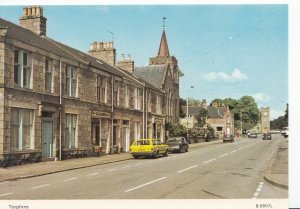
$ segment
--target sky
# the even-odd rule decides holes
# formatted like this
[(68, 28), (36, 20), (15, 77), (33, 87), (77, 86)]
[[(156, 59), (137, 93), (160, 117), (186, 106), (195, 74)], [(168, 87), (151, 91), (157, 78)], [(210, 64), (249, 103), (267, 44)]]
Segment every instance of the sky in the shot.
[[(136, 66), (148, 65), (149, 58), (157, 56), (162, 31), (163, 17), (166, 17), (166, 33), (170, 54), (177, 58), (180, 70), (185, 74), (180, 80), (180, 98), (186, 98), (205, 99), (209, 102), (217, 98), (229, 98), (238, 99), (245, 95), (249, 95), (254, 97), (259, 107), (270, 107), (272, 120), (284, 114), (288, 100), (288, 5), (284, 4), (253, 5), (198, 5), (128, 5), (122, 6), (118, 5), (72, 6), (44, 6), (44, 15), (47, 19), (47, 36), (84, 52), (88, 51), (91, 43), (97, 41), (114, 41), (114, 45), (117, 51), (117, 60), (122, 60), (121, 54), (130, 54)], [(0, 6), (0, 17), (15, 23), (19, 25), (19, 18), (22, 14), (22, 6)]]

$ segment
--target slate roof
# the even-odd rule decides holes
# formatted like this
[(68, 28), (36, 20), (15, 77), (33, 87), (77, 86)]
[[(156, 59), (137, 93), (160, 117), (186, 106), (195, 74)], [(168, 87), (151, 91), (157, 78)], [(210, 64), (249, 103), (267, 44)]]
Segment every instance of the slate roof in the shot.
[(155, 87), (159, 89), (162, 89), (162, 85), (164, 82), (167, 70), (167, 65), (149, 65), (151, 66), (137, 67), (134, 70), (134, 75), (142, 79), (151, 84)]
[(0, 26), (4, 26), (8, 28), (6, 36), (9, 38), (14, 39), (27, 44), (38, 48), (67, 59), (82, 63), (86, 65), (90, 65), (96, 68), (121, 77), (124, 77), (130, 80), (134, 79), (146, 84), (146, 86), (153, 88), (156, 90), (162, 91), (160, 89), (141, 79), (137, 78), (133, 75), (124, 70), (110, 65), (103, 61), (83, 52), (56, 41), (46, 36), (40, 36), (28, 29), (22, 27), (10, 22), (0, 18)]
[[(211, 118), (223, 118), (225, 114), (226, 109), (221, 107), (216, 108), (216, 107), (211, 106), (207, 106), (208, 113), (208, 117)], [(194, 115), (194, 116), (198, 115), (201, 108), (200, 106), (189, 106), (188, 109), (189, 115)], [(182, 106), (182, 110), (186, 115), (186, 106)]]
[[(189, 105), (188, 110), (189, 115), (194, 115), (195, 116), (199, 114), (201, 107), (199, 106), (190, 106)], [(187, 114), (186, 113), (186, 109), (187, 111), (186, 106), (182, 106), (182, 109), (183, 113)]]
[(224, 118), (225, 113), (226, 109), (221, 107), (217, 107), (209, 106), (207, 107), (209, 118)]

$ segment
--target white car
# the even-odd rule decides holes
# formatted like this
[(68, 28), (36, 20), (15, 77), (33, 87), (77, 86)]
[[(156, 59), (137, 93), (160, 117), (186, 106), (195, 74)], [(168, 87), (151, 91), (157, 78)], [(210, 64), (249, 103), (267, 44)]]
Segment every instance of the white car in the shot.
[(288, 127), (284, 127), (281, 132), (281, 133), (286, 139), (288, 137), (289, 133), (289, 128)]

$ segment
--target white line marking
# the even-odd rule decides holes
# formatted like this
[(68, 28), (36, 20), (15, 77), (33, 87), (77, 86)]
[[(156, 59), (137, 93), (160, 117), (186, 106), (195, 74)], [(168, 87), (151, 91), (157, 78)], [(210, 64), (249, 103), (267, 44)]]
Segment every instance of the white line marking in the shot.
[(123, 169), (130, 168), (132, 166), (124, 166)]
[(199, 165), (195, 165), (193, 166), (192, 166), (188, 168), (178, 171), (177, 173), (181, 173), (196, 167)]
[(259, 195), (259, 192), (255, 192), (253, 196), (256, 197)]
[(227, 153), (219, 156), (220, 158), (223, 157), (224, 157), (230, 154)]
[(45, 187), (51, 185), (49, 184), (44, 184), (46, 185), (42, 185), (30, 188), (31, 190), (40, 188)]
[(215, 158), (204, 162), (204, 164), (211, 162), (217, 159)]
[(92, 173), (87, 176), (99, 175), (98, 174), (100, 173), (96, 172), (98, 173)]
[(118, 169), (112, 169), (107, 171), (109, 171), (109, 172), (117, 170)]
[(14, 193), (4, 193), (6, 194), (1, 194), (0, 197), (5, 196), (12, 195)]
[(125, 192), (131, 192), (132, 191), (140, 188), (151, 184), (165, 179), (168, 177), (163, 177), (159, 179), (157, 179), (155, 180), (144, 184), (133, 188), (131, 189), (126, 190)]
[(252, 199), (256, 199), (256, 196), (257, 198), (260, 193), (263, 186), (264, 182), (260, 182), (256, 190), (256, 191), (253, 196)]
[(9, 182), (0, 182), (0, 185), (7, 184)]
[(237, 151), (238, 150), (233, 150), (233, 151), (229, 153), (233, 153)]
[(144, 164), (142, 163), (137, 163), (139, 164), (134, 164), (137, 166)]
[(65, 182), (75, 180), (78, 178), (71, 178), (69, 179), (62, 180)]

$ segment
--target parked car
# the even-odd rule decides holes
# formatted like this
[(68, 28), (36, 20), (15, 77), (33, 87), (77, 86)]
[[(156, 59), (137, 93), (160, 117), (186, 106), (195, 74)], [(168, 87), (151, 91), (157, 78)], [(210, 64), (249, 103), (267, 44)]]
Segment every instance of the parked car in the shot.
[(135, 159), (136, 159), (139, 157), (150, 157), (157, 158), (162, 155), (165, 156), (169, 155), (168, 154), (169, 147), (158, 139), (154, 139), (148, 138), (150, 139), (138, 139), (134, 141), (130, 147), (130, 152)]
[(248, 137), (249, 138), (257, 138), (257, 133), (253, 132), (249, 134)]
[(289, 133), (289, 128), (288, 127), (284, 127), (281, 132), (281, 134), (286, 138), (287, 138), (289, 134), (288, 131)]
[(272, 138), (272, 137), (271, 133), (267, 132), (269, 133), (264, 133), (263, 136), (263, 138), (261, 139), (266, 140), (271, 140)]
[(228, 142), (229, 142), (233, 143), (234, 141), (234, 136), (232, 135), (227, 135), (229, 136), (225, 136), (223, 139), (223, 143)]
[(172, 137), (167, 140), (167, 144), (169, 147), (169, 152), (188, 152), (189, 147), (189, 143), (187, 141), (185, 137)]

